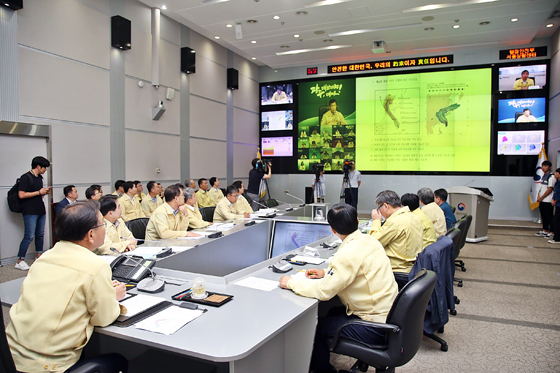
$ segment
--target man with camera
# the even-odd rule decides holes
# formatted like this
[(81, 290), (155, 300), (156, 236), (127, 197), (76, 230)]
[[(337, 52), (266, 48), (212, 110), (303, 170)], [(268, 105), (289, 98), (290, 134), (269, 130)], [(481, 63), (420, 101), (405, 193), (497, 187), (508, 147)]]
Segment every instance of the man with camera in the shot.
[(254, 211), (259, 210), (259, 206), (256, 202), (261, 202), (261, 198), (259, 194), (261, 182), (271, 178), (271, 162), (266, 162), (258, 158), (256, 158), (251, 161), (253, 167), (249, 173), (249, 180), (247, 189), (247, 193), (251, 200), (251, 206)]
[(357, 210), (358, 198), (358, 189), (361, 183), (361, 173), (355, 169), (355, 161), (345, 160), (343, 166), (344, 179), (343, 180), (345, 188), (345, 203), (351, 205)]

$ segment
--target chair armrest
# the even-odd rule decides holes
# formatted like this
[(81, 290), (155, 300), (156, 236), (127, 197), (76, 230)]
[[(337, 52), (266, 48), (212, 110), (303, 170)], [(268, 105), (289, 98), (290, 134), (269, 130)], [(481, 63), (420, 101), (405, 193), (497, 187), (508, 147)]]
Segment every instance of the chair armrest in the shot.
[(333, 337), (331, 349), (333, 349), (338, 345), (341, 334), (344, 329), (345, 328), (351, 325), (359, 325), (373, 328), (378, 329), (384, 331), (396, 333), (400, 332), (400, 327), (396, 325), (384, 323), (380, 323), (367, 321), (359, 319), (349, 320), (338, 329)]
[(100, 363), (94, 362), (89, 362), (72, 371), (74, 373), (104, 373), (105, 371), (104, 367)]

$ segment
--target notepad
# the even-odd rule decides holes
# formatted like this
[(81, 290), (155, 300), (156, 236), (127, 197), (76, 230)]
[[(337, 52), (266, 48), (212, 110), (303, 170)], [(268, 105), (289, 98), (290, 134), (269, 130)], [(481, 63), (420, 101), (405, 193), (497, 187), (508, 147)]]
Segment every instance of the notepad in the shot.
[(137, 295), (126, 299), (120, 302), (121, 308), (121, 314), (119, 317), (120, 320), (132, 317), (157, 305), (165, 301), (165, 299), (163, 298), (139, 294)]
[(257, 289), (259, 290), (270, 291), (276, 288), (278, 288), (279, 284), (277, 281), (268, 280), (260, 278), (250, 276), (250, 277), (245, 278), (234, 283), (236, 285)]
[(297, 255), (289, 260), (294, 261), (306, 262), (310, 264), (318, 265), (323, 263), (325, 260), (325, 259), (317, 257), (313, 257), (301, 255)]
[(175, 306), (171, 306), (137, 323), (135, 326), (138, 329), (154, 332), (166, 335), (171, 335), (173, 334), (185, 325), (203, 314), (204, 310), (193, 310), (182, 308)]

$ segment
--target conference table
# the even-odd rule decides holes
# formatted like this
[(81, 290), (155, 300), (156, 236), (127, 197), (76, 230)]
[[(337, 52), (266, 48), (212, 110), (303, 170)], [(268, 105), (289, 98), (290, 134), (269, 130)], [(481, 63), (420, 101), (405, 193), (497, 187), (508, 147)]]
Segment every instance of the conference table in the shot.
[[(318, 300), (298, 296), (294, 292), (278, 287), (268, 291), (237, 285), (237, 281), (245, 279), (263, 279), (277, 281), (285, 274), (273, 272), (270, 267), (282, 257), (267, 259), (272, 226), (275, 220), (293, 221), (304, 224), (313, 222), (308, 216), (277, 216), (272, 219), (255, 219), (251, 226), (246, 226), (247, 220), (237, 220), (233, 228), (223, 232), (223, 237), (213, 239), (206, 237), (196, 240), (162, 240), (177, 253), (157, 261), (153, 271), (167, 283), (163, 292), (154, 294), (178, 305), (182, 302), (171, 300), (171, 296), (189, 288), (194, 277), (203, 277), (206, 281), (208, 291), (232, 295), (233, 299), (220, 307), (205, 307), (209, 310), (171, 335), (166, 335), (138, 329), (134, 325), (127, 327), (110, 326), (102, 328), (98, 327), (84, 351), (85, 356), (115, 352), (122, 353), (130, 362), (130, 372), (234, 372), (307, 372), (310, 359), (318, 311)], [(0, 284), (0, 296), (4, 305), (12, 306), (18, 299), (23, 278)], [(335, 235), (321, 239), (311, 246), (335, 241)], [(316, 266), (308, 265), (296, 268), (326, 267), (327, 263)], [(321, 257), (334, 254), (323, 249)], [(280, 205), (277, 212), (286, 211)], [(296, 273), (294, 267), (287, 275)]]

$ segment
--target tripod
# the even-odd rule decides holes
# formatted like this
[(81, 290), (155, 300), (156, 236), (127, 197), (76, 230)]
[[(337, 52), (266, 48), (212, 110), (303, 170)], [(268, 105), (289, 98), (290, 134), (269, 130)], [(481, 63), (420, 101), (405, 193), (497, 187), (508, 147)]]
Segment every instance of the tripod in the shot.
[(350, 183), (349, 176), (348, 172), (345, 171), (342, 183), (340, 195), (340, 202), (346, 202), (344, 203), (350, 202), (349, 204), (357, 208), (356, 206), (356, 202), (354, 199), (354, 197)]
[(324, 191), (323, 189), (321, 177), (320, 173), (315, 173), (314, 193), (314, 197), (315, 203), (324, 203), (325, 201)]

